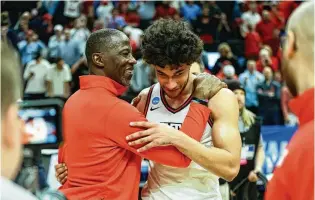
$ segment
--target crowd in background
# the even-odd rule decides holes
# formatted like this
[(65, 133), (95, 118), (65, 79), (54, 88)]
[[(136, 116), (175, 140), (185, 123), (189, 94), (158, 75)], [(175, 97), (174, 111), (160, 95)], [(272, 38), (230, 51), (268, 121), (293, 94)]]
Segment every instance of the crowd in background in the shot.
[[(298, 122), (287, 106), (292, 96), (282, 79), (280, 70), (281, 62), (281, 42), (285, 36), (285, 25), (291, 13), (301, 2), (297, 1), (185, 1), (164, 1), (160, 2), (150, 1), (80, 1), (76, 0), (62, 1), (45, 0), (29, 2), (1, 1), (1, 38), (14, 46), (20, 55), (24, 84), (24, 99), (38, 99), (50, 97), (57, 97), (66, 99), (72, 94), (79, 89), (79, 76), (88, 74), (88, 70), (85, 55), (85, 43), (91, 32), (103, 28), (113, 28), (121, 30), (129, 37), (134, 56), (138, 61), (134, 68), (134, 74), (129, 91), (122, 97), (129, 101), (143, 89), (155, 83), (156, 79), (153, 71), (141, 58), (140, 44), (144, 30), (158, 18), (171, 18), (175, 20), (184, 20), (191, 25), (192, 30), (201, 38), (205, 46), (205, 50), (199, 64), (200, 70), (213, 74), (227, 82), (235, 79), (239, 80), (246, 92), (246, 107), (253, 112), (263, 117), (263, 125), (294, 125)], [(212, 48), (220, 54), (214, 65), (210, 65), (208, 54)]]

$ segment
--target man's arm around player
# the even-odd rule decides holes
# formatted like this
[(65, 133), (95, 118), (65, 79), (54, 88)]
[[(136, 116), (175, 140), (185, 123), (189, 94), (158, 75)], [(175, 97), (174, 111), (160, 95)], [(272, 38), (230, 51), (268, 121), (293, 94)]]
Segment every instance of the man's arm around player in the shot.
[[(132, 134), (126, 139), (135, 141), (130, 142), (131, 145), (147, 144), (139, 149), (139, 151), (144, 151), (156, 146), (163, 146), (172, 145), (178, 148), (183, 153), (195, 162), (216, 175), (229, 181), (233, 180), (239, 172), (240, 161), (241, 143), (240, 134), (238, 128), (238, 116), (239, 118), (238, 104), (234, 94), (227, 89), (223, 88), (214, 96), (209, 101), (208, 106), (211, 110), (214, 123), (212, 127), (212, 135), (214, 147), (208, 148), (179, 131), (172, 131), (167, 134), (163, 134), (160, 130), (155, 128), (157, 124), (148, 122), (136, 122), (131, 125), (136, 126), (149, 128), (149, 129)], [(205, 96), (202, 96), (203, 99), (209, 99)], [(134, 140), (139, 137), (141, 139)]]

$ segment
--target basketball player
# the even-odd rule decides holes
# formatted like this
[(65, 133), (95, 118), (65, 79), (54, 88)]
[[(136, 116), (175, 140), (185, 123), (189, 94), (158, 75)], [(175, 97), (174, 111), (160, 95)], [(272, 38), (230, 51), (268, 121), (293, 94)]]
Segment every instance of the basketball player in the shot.
[[(172, 145), (176, 147), (183, 153), (194, 161), (186, 168), (175, 168), (153, 162), (150, 163), (151, 170), (149, 174), (148, 181), (143, 190), (142, 199), (208, 199), (217, 200), (221, 199), (219, 188), (218, 176), (230, 181), (237, 175), (239, 170), (241, 142), (238, 128), (238, 104), (234, 94), (229, 90), (224, 88), (211, 98), (206, 92), (195, 94), (199, 99), (210, 99), (208, 106), (211, 110), (212, 114), (200, 142), (194, 141), (177, 130), (165, 135), (155, 128), (157, 123), (164, 123), (179, 130), (188, 112), (193, 95), (194, 85), (198, 85), (196, 91), (208, 91), (207, 87), (212, 86), (208, 79), (198, 79), (190, 73), (190, 67), (193, 62), (197, 61), (201, 54), (202, 48), (202, 42), (188, 27), (185, 23), (169, 20), (158, 20), (146, 30), (142, 45), (143, 59), (154, 67), (159, 83), (141, 92), (137, 106), (138, 110), (146, 115), (149, 122), (142, 122), (134, 123), (135, 126), (147, 127), (149, 131), (138, 132), (128, 138), (130, 140), (144, 136), (149, 136), (130, 143), (130, 145), (149, 143), (138, 151), (142, 151), (157, 146), (165, 146)], [(61, 174), (57, 170), (57, 177)], [(204, 82), (201, 84), (197, 81)]]
[(272, 178), (267, 187), (266, 195), (266, 200), (286, 200), (290, 199), (295, 200), (314, 200), (314, 25), (314, 1), (309, 1), (301, 4), (293, 13), (289, 19), (287, 29), (287, 36), (283, 51), (283, 64), (282, 69), (284, 77), (290, 91), (295, 98), (290, 103), (290, 108), (299, 119), (300, 124), (299, 128), (292, 138), (285, 151), (284, 158), (280, 160)]

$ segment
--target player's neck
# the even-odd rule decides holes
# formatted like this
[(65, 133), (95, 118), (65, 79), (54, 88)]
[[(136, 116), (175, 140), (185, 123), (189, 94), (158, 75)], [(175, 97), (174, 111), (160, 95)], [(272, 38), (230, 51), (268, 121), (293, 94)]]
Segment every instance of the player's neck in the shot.
[(173, 98), (169, 98), (166, 94), (166, 97), (165, 95), (167, 103), (173, 108), (175, 109), (179, 107), (184, 103), (185, 103), (187, 99), (191, 96), (194, 90), (193, 81), (195, 77), (195, 75), (190, 75), (190, 76), (186, 85), (182, 92), (177, 97)]

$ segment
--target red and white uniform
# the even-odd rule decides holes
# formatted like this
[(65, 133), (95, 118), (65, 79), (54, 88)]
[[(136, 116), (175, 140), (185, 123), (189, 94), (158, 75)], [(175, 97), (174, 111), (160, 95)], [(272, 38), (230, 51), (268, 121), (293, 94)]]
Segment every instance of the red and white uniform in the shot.
[[(195, 200), (205, 199), (210, 200), (221, 200), (221, 194), (220, 196), (218, 177), (192, 161), (190, 165), (186, 168), (177, 168), (164, 165), (151, 161), (150, 162), (150, 170), (147, 183), (145, 185), (142, 191), (142, 200), (161, 199), (184, 200), (186, 199)], [(187, 114), (190, 109), (195, 109), (194, 106), (195, 102), (192, 102), (192, 97), (188, 98), (188, 100), (181, 105), (178, 109), (174, 109), (166, 103), (165, 95), (164, 95), (159, 84), (152, 86), (149, 93), (146, 108), (146, 117), (148, 121), (167, 124), (173, 128), (180, 129), (182, 124), (184, 121)], [(201, 138), (200, 143), (207, 147), (212, 147), (211, 128), (211, 122), (209, 121), (206, 126), (203, 134)], [(206, 105), (204, 109), (208, 109)]]

